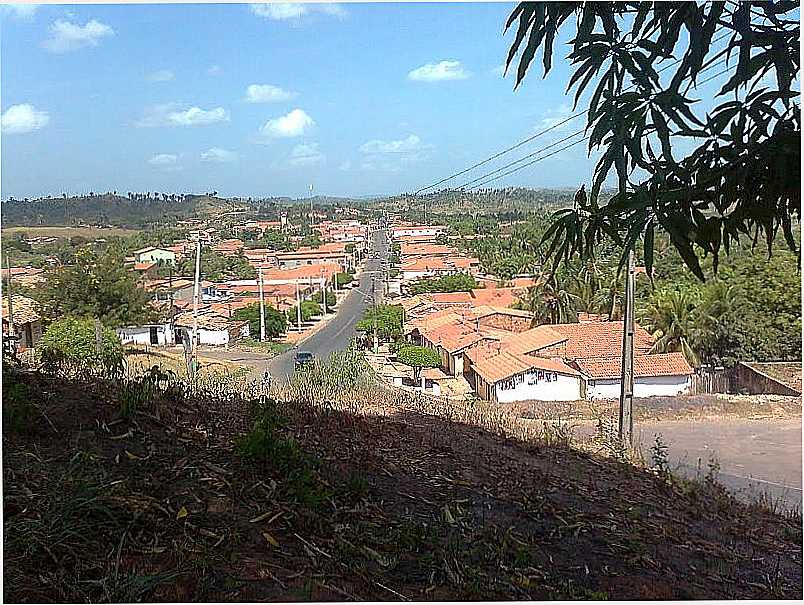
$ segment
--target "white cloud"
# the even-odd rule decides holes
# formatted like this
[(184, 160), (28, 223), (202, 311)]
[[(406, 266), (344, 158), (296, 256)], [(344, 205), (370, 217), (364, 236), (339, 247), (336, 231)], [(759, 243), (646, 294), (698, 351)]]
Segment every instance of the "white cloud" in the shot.
[(288, 138), (297, 137), (302, 135), (315, 125), (314, 121), (307, 113), (302, 110), (297, 108), (285, 115), (280, 117), (268, 120), (260, 129), (260, 133), (265, 137), (272, 138)]
[(238, 160), (238, 153), (217, 147), (213, 147), (201, 154), (201, 160), (206, 162), (223, 163), (230, 163)]
[(505, 77), (505, 64), (502, 64), (497, 66), (491, 70), (493, 74), (499, 77)]
[(415, 81), (424, 81), (429, 82), (467, 79), (471, 74), (465, 70), (460, 61), (454, 60), (445, 60), (437, 63), (432, 63), (423, 65), (409, 72), (408, 79)]
[(165, 82), (174, 80), (174, 74), (172, 71), (164, 69), (166, 70), (159, 70), (148, 75), (147, 79), (152, 82)]
[(20, 20), (30, 20), (35, 14), (40, 5), (37, 4), (11, 4), (7, 5), (3, 5), (2, 10), (3, 14), (8, 14)]
[(214, 77), (222, 75), (223, 71), (223, 69), (218, 65), (211, 65), (207, 70), (207, 74)]
[(290, 155), (289, 163), (294, 166), (304, 166), (315, 165), (321, 163), (325, 160), (325, 156), (320, 152), (318, 143), (310, 143), (308, 144), (299, 144), (294, 147)]
[(279, 87), (268, 84), (252, 84), (247, 87), (245, 101), (251, 103), (269, 103), (286, 101), (295, 98), (296, 93), (286, 91)]
[(349, 160), (345, 160), (345, 161), (341, 163), (338, 169), (342, 171), (350, 171), (352, 168), (352, 162)]
[(342, 17), (347, 14), (345, 10), (340, 4), (332, 2), (312, 3), (274, 2), (272, 3), (259, 3), (250, 5), (251, 12), (256, 15), (267, 19), (279, 21), (286, 20), (297, 20), (304, 16), (313, 12), (319, 12), (328, 15)]
[(362, 170), (371, 170), (395, 172), (400, 171), (408, 165), (425, 159), (432, 146), (428, 144), (424, 144), (417, 135), (412, 134), (405, 138), (397, 140), (370, 140), (359, 147), (359, 151), (364, 155), (361, 165)]
[(149, 164), (157, 168), (168, 170), (176, 170), (181, 168), (177, 165), (178, 159), (178, 155), (162, 153), (153, 155), (148, 161)]
[(200, 126), (229, 121), (230, 117), (229, 112), (221, 107), (205, 110), (195, 106), (190, 107), (175, 103), (153, 106), (146, 109), (144, 117), (135, 123), (137, 127), (190, 126)]
[(371, 140), (365, 143), (359, 148), (362, 153), (370, 154), (405, 153), (409, 153), (417, 151), (423, 148), (420, 138), (413, 134), (404, 139), (398, 140)]
[(571, 107), (563, 103), (559, 108), (548, 111), (545, 117), (541, 120), (539, 125), (536, 128), (536, 130), (544, 130), (542, 129), (557, 127), (556, 130), (561, 131), (577, 126), (579, 127), (584, 125), (582, 121), (576, 124), (570, 120), (563, 124), (561, 123), (572, 115)]
[(40, 129), (44, 127), (48, 124), (50, 118), (47, 112), (38, 110), (33, 106), (29, 104), (20, 104), (9, 107), (0, 117), (0, 130), (5, 134), (22, 134), (32, 132)]
[(82, 26), (60, 19), (50, 25), (50, 37), (42, 43), (43, 47), (50, 52), (60, 54), (86, 47), (97, 47), (103, 38), (114, 36), (114, 30), (110, 27), (93, 19)]

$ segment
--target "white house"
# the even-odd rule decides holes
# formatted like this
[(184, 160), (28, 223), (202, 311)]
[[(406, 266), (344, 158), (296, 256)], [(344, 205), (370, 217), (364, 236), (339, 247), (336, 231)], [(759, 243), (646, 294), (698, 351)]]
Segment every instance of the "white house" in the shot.
[(550, 359), (520, 354), (502, 350), (495, 350), (488, 347), (478, 347), (467, 351), (466, 356), (471, 363), (470, 380), (474, 381), (474, 389), (482, 399), (502, 403), (531, 400), (544, 401), (573, 401), (582, 399), (582, 378), (579, 372), (558, 359)]
[[(636, 355), (634, 359), (634, 397), (673, 396), (685, 393), (691, 388), (694, 371), (680, 352), (679, 353)], [(592, 399), (616, 399), (620, 397), (621, 356), (611, 356), (575, 360), (575, 364), (583, 375), (587, 386), (587, 398)]]
[(174, 344), (174, 339), (173, 330), (168, 322), (163, 324), (147, 324), (139, 326), (128, 326), (117, 329), (117, 334), (123, 344), (134, 344), (158, 346)]
[(406, 225), (393, 227), (392, 234), (392, 238), (407, 237), (416, 237), (429, 236), (434, 237), (446, 231), (446, 226), (441, 226)]
[[(221, 346), (226, 346), (250, 335), (249, 324), (244, 321), (230, 321), (226, 318), (209, 310), (198, 313), (198, 341), (200, 345)], [(183, 332), (188, 329), (191, 334), (194, 323), (192, 312), (187, 312), (176, 317), (174, 321), (176, 341), (181, 342)]]
[(133, 252), (132, 255), (136, 263), (140, 263), (175, 264), (176, 260), (176, 253), (172, 250), (166, 248), (150, 246)]

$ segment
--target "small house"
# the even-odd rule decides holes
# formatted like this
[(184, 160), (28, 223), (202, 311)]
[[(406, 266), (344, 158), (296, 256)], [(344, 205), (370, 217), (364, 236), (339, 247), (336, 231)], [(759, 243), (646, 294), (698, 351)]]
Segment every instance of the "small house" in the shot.
[(13, 310), (13, 318), (10, 313), (8, 295), (2, 298), (2, 331), (4, 336), (9, 336), (11, 319), (13, 319), (14, 329), (18, 349), (35, 348), (41, 339), (43, 331), (41, 318), (36, 309), (34, 300), (21, 295), (12, 295), (11, 301)]

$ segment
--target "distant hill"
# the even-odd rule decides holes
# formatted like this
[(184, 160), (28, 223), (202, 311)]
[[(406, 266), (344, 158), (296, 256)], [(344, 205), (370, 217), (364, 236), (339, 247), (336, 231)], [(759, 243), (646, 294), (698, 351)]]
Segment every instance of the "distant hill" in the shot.
[(158, 197), (135, 194), (125, 196), (107, 193), (98, 195), (62, 198), (45, 198), (33, 200), (10, 200), (2, 203), (2, 220), (4, 226), (71, 225), (80, 223), (99, 224), (109, 224), (126, 227), (136, 227), (155, 222), (170, 222), (200, 215), (209, 215), (248, 209), (249, 205), (244, 202), (225, 199), (206, 194), (200, 195), (184, 195), (166, 194)]

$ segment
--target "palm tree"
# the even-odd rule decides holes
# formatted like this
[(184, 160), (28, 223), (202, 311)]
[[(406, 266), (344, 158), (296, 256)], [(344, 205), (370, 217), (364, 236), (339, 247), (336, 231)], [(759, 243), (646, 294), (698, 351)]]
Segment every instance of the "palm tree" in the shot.
[(701, 332), (700, 316), (696, 313), (697, 297), (684, 290), (672, 289), (662, 289), (654, 291), (649, 303), (644, 310), (642, 321), (645, 326), (653, 335), (655, 342), (651, 350), (652, 353), (681, 352), (690, 364), (696, 367), (700, 365), (700, 358), (695, 348), (696, 339)]
[(555, 274), (547, 276), (542, 273), (536, 286), (529, 287), (524, 306), (527, 310), (534, 314), (533, 325), (545, 324), (572, 323), (577, 322), (577, 296), (569, 291), (564, 285), (559, 283)]

